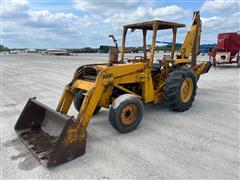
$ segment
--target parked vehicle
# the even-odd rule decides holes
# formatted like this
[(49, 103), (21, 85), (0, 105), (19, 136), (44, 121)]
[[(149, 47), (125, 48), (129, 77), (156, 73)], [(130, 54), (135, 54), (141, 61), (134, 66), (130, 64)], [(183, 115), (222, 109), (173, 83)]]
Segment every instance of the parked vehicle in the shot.
[[(195, 57), (199, 54), (199, 50), (201, 27), (200, 12), (194, 12), (193, 22), (191, 28), (187, 33), (180, 52), (174, 57), (177, 28), (185, 27), (184, 24), (162, 21), (157, 20), (125, 25), (124, 24), (123, 29), (121, 59), (118, 61), (118, 54), (119, 50), (115, 38), (111, 35), (116, 46), (109, 49), (109, 61), (105, 63), (83, 65), (76, 70), (71, 81), (65, 87), (56, 109), (54, 110), (36, 100), (36, 98), (30, 98), (22, 112), (15, 126), (15, 130), (22, 141), (29, 149), (37, 159), (48, 167), (52, 167), (64, 163), (84, 154), (85, 152), (87, 136), (87, 128), (92, 116), (98, 113), (102, 107), (109, 108), (109, 120), (114, 129), (122, 133), (127, 133), (136, 129), (140, 123), (144, 112), (144, 107), (143, 103), (152, 103), (156, 104), (164, 101), (171, 110), (184, 112), (191, 107), (195, 97), (199, 78), (202, 74), (207, 73), (211, 66), (211, 62), (202, 62), (197, 65)], [(154, 62), (157, 32), (168, 29), (172, 31), (173, 43), (171, 54), (168, 59), (165, 58), (158, 62)], [(124, 57), (127, 31), (135, 29), (143, 32), (143, 56), (136, 56), (133, 58), (128, 58)], [(147, 33), (152, 32), (152, 46), (150, 56), (147, 55), (146, 41)], [(79, 112), (76, 118), (67, 114), (72, 103)]]
[(229, 33), (222, 33), (218, 34), (218, 38), (217, 47), (216, 49), (210, 49), (209, 53), (208, 53), (211, 58), (212, 58), (214, 66), (222, 64), (230, 64), (237, 63), (238, 67), (240, 67), (240, 33), (235, 32), (231, 32)]

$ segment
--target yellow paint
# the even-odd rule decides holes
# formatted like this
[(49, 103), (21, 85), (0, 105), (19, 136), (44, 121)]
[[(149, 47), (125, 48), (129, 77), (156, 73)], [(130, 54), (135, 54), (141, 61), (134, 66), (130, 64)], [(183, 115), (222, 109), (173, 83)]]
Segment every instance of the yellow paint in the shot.
[(154, 101), (154, 91), (152, 78), (151, 74), (151, 70), (147, 68), (145, 71), (145, 82), (143, 88), (143, 94), (144, 100), (145, 102), (149, 102)]
[(178, 64), (182, 63), (186, 64), (187, 63), (191, 63), (191, 60), (189, 59), (176, 59), (175, 62), (175, 64)]
[[(91, 65), (99, 72), (94, 83), (92, 80), (73, 79), (73, 83), (70, 87), (66, 86), (60, 99), (57, 110), (63, 113), (67, 114), (73, 100), (74, 93), (80, 89), (84, 90), (86, 91), (84, 100), (76, 120), (77, 127), (82, 129), (86, 129), (97, 105), (108, 108), (111, 104), (114, 98), (112, 94), (113, 89), (117, 88), (127, 93), (132, 94), (143, 100), (145, 103), (149, 102), (158, 103), (162, 101), (164, 92), (164, 86), (169, 74), (175, 67), (188, 64), (190, 67), (191, 61), (189, 58), (192, 49), (196, 38), (200, 38), (200, 26), (197, 21), (200, 16), (198, 12), (194, 17), (193, 23), (191, 28), (187, 33), (181, 50), (181, 54), (175, 59), (163, 60), (163, 68), (157, 76), (152, 76), (151, 69), (153, 63), (157, 31), (158, 29), (158, 24), (153, 23), (153, 30), (152, 47), (150, 56), (150, 60), (145, 57), (143, 61), (132, 61), (132, 63), (123, 63), (125, 44), (125, 39), (128, 30), (124, 27), (122, 43), (122, 61), (111, 66), (107, 64), (101, 64)], [(202, 63), (193, 69), (197, 77), (201, 75), (206, 65), (205, 63)], [(188, 85), (188, 82), (184, 83)]]
[(191, 78), (187, 78), (183, 81), (180, 91), (180, 95), (182, 102), (187, 103), (188, 103), (192, 96), (193, 90), (193, 83)]
[(193, 69), (195, 73), (195, 74), (199, 80), (200, 75), (202, 74), (204, 69), (205, 69), (206, 65), (207, 64), (203, 62), (198, 65)]
[(76, 89), (75, 88), (84, 90), (88, 91), (94, 87), (96, 85), (94, 84), (96, 83), (87, 81), (81, 80), (76, 80), (73, 85), (72, 89)]

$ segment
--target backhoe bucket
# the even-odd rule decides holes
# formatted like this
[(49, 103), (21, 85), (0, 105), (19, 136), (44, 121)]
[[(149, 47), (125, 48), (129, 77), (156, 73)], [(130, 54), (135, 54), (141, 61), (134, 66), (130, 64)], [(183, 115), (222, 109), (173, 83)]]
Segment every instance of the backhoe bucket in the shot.
[(87, 133), (85, 129), (79, 128), (73, 117), (70, 117), (66, 115), (56, 111), (38, 102), (35, 98), (29, 99), (22, 112), (15, 126), (15, 130), (20, 138), (21, 140), (37, 159), (43, 164), (48, 167), (50, 167), (58, 165), (82, 155), (85, 153), (86, 141)]

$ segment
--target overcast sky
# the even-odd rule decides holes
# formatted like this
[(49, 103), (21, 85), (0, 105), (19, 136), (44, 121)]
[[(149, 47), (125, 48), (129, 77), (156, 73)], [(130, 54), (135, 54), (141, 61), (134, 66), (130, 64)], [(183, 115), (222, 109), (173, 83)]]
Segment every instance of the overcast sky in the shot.
[[(221, 0), (191, 0), (175, 1), (171, 0), (161, 1), (147, 0), (143, 1), (137, 0), (121, 1), (113, 0), (94, 0), (96, 1), (86, 0), (2, 0), (1, 6), (2, 24), (2, 44), (11, 48), (70, 48), (93, 47), (98, 47), (102, 44), (111, 45), (112, 41), (108, 37), (109, 34), (114, 34), (119, 42), (121, 42), (122, 26), (124, 24), (132, 23), (156, 19), (177, 22), (186, 24), (188, 28), (183, 28), (178, 31), (178, 35), (177, 42), (182, 42), (186, 32), (192, 21), (192, 12), (199, 9), (201, 13), (201, 18), (203, 23), (201, 43), (216, 43), (218, 32), (235, 32), (240, 30), (240, 1), (236, 0), (223, 1)], [(129, 33), (127, 44), (129, 46), (137, 45), (141, 46), (142, 42), (142, 33), (139, 32)], [(158, 33), (157, 39), (164, 41), (171, 41), (171, 30), (165, 31)], [(148, 43), (150, 43), (150, 33), (148, 36)]]

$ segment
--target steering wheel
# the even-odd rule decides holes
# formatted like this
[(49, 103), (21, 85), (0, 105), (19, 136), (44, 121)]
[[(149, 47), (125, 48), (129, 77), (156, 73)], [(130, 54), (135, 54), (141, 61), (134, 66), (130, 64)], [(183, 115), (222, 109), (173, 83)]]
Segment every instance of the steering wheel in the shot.
[(130, 59), (125, 57), (123, 62), (129, 62), (130, 64), (131, 60)]
[(144, 57), (142, 56), (135, 56), (134, 59), (136, 61), (140, 61), (144, 60)]

